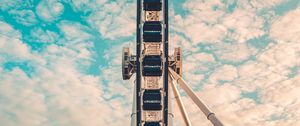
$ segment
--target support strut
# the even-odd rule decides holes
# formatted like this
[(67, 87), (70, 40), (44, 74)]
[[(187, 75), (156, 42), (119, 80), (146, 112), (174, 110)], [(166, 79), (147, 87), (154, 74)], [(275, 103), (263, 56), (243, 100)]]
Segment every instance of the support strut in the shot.
[(213, 125), (216, 126), (224, 126), (220, 121), (215, 115), (215, 114), (208, 109), (208, 108), (200, 99), (192, 90), (186, 83), (176, 72), (171, 69), (169, 69), (169, 71), (172, 76), (177, 82), (181, 87), (193, 101), (200, 109), (205, 115), (206, 116), (208, 120), (210, 120)]
[(187, 114), (186, 110), (184, 106), (181, 98), (176, 86), (173, 82), (173, 78), (170, 76), (171, 85), (174, 96), (174, 97), (176, 100), (177, 104), (179, 108), (184, 121), (186, 126), (191, 126), (191, 123)]

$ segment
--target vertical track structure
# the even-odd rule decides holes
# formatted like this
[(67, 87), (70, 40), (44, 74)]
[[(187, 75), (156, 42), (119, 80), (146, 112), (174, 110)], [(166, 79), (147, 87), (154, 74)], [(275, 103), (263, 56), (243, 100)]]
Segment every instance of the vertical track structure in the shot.
[(137, 34), (136, 67), (136, 126), (168, 126), (168, 25), (168, 13), (167, 11), (168, 7), (167, 0), (137, 0)]
[(136, 126), (140, 126), (141, 118), (141, 99), (140, 95), (141, 87), (141, 54), (141, 21), (141, 0), (137, 0), (137, 15), (136, 32), (137, 36), (136, 41), (137, 41), (136, 52), (136, 82), (135, 86), (136, 86), (135, 92), (136, 100), (135, 98), (136, 106)]
[(222, 126), (222, 124), (216, 117), (200, 100), (195, 94), (186, 84), (182, 79), (182, 52), (181, 48), (175, 48), (175, 53), (171, 56), (169, 56), (169, 43), (168, 4), (168, 0), (137, 0), (136, 39), (136, 55), (132, 55), (128, 47), (123, 47), (122, 66), (122, 70), (123, 80), (129, 80), (133, 74), (136, 73), (134, 94), (133, 95), (133, 105), (131, 117), (131, 126), (172, 126), (172, 120), (173, 116), (170, 96), (169, 94), (172, 88), (178, 105), (181, 110), (182, 115), (185, 121), (186, 125), (191, 125), (176, 87), (173, 83), (173, 79), (177, 80), (178, 82), (192, 99), (199, 107), (207, 117), (216, 126)]
[(169, 58), (168, 50), (169, 52), (168, 44), (169, 36), (168, 31), (169, 33), (168, 27), (169, 29), (168, 18), (168, 0), (162, 0), (165, 2), (163, 2), (164, 24), (164, 41), (163, 39), (164, 45), (164, 67), (163, 65), (164, 71), (164, 83), (163, 81), (164, 87), (164, 122), (166, 126), (168, 126), (168, 116), (169, 111), (168, 109), (169, 107), (168, 103), (169, 93), (168, 84), (169, 86), (168, 78), (169, 80), (168, 74)]

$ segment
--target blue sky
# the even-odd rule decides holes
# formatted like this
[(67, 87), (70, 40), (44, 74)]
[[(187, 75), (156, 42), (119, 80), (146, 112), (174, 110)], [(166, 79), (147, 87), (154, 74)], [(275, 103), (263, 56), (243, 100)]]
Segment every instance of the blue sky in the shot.
[[(123, 81), (121, 75), (121, 51), (123, 46), (128, 46), (134, 50), (135, 46), (135, 1), (131, 0), (0, 0), (0, 121), (3, 126), (97, 126), (106, 125), (113, 126), (130, 124), (133, 84), (134, 80)], [(300, 9), (298, 0), (201, 0), (172, 0), (170, 4), (170, 54), (178, 45), (184, 49), (184, 78), (204, 101), (220, 118), (227, 126), (292, 126), (300, 125), (300, 73)], [(211, 126), (211, 125), (197, 108), (183, 92), (181, 92), (193, 125)], [(183, 125), (175, 105), (175, 126)]]

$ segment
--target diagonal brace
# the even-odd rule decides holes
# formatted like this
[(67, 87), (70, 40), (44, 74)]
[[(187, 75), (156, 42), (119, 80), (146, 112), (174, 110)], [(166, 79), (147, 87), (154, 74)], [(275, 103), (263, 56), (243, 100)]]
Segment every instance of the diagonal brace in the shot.
[(170, 72), (172, 76), (177, 82), (181, 87), (193, 101), (200, 109), (205, 115), (206, 116), (208, 120), (210, 120), (213, 125), (216, 126), (224, 126), (221, 122), (215, 115), (215, 114), (211, 112), (208, 108), (200, 99), (186, 83), (176, 72), (169, 68), (169, 72)]

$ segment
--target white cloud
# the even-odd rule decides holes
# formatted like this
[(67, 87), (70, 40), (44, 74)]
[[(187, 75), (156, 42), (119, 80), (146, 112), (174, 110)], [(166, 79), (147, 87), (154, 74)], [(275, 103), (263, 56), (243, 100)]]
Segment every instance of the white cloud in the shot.
[(25, 4), (20, 4), (20, 1), (16, 1), (6, 0), (2, 0), (0, 5), (0, 9), (3, 11), (12, 10), (10, 9), (22, 7), (22, 5), (23, 5)]
[(257, 51), (253, 48), (249, 47), (244, 43), (232, 43), (234, 44), (226, 43), (219, 43), (221, 44), (216, 44), (216, 51), (214, 52), (219, 59), (223, 61), (230, 62), (240, 62), (246, 60), (250, 58), (250, 56), (254, 55), (256, 52)]
[[(289, 80), (285, 80), (277, 84), (273, 84), (271, 87), (267, 88), (262, 92), (263, 94), (262, 100), (265, 102), (269, 102), (276, 105), (283, 107), (288, 107), (299, 104), (300, 102), (299, 94), (300, 84), (299, 85), (300, 78), (299, 78), (300, 76), (296, 76), (295, 78)], [(296, 111), (298, 111), (297, 109)]]
[(293, 11), (288, 12), (287, 14), (275, 21), (274, 21), (270, 30), (270, 36), (279, 41), (280, 42), (295, 42), (299, 43), (300, 37), (300, 24), (297, 22), (300, 22), (300, 18), (294, 18), (300, 16), (300, 8), (298, 8)]
[(191, 39), (193, 45), (199, 44), (200, 42), (211, 43), (220, 42), (220, 39), (225, 36), (226, 30), (227, 29), (223, 26), (218, 24), (214, 25), (208, 25), (203, 21), (197, 18), (202, 16), (199, 14), (200, 15), (193, 14), (195, 15), (188, 15), (188, 16), (184, 18), (178, 15), (175, 15), (174, 20), (176, 25), (172, 25), (172, 27), (171, 28), (177, 32), (181, 32), (186, 36)]
[(35, 15), (33, 11), (29, 10), (11, 10), (10, 9), (9, 14), (13, 15), (16, 20), (16, 22), (17, 22), (26, 26), (32, 26), (38, 23), (38, 20), (37, 20)]
[(13, 29), (12, 26), (11, 26), (8, 24), (2, 21), (0, 21), (0, 25), (1, 29), (0, 30), (0, 34), (6, 36), (18, 38), (20, 38), (20, 32)]
[[(107, 90), (99, 76), (93, 76), (82, 73), (80, 67), (86, 63), (90, 63), (93, 52), (89, 50), (92, 44), (88, 41), (91, 36), (83, 31), (87, 29), (78, 24), (72, 25), (67, 22), (60, 23), (61, 28), (70, 31), (65, 31), (65, 39), (59, 41), (65, 41), (64, 46), (59, 46), (52, 44), (46, 47), (46, 49), (39, 53), (32, 51), (27, 45), (17, 38), (10, 38), (9, 33), (18, 34), (15, 36), (20, 36), (17, 31), (5, 23), (0, 22), (4, 29), (1, 29), (0, 46), (1, 61), (5, 55), (19, 58), (23, 60), (29, 60), (34, 66), (34, 71), (30, 71), (33, 77), (28, 77), (24, 70), (17, 66), (8, 71), (0, 69), (0, 88), (1, 92), (0, 103), (4, 98), (5, 104), (0, 104), (0, 116), (2, 119), (1, 123), (10, 126), (14, 125), (35, 126), (66, 125), (64, 126), (73, 125), (95, 126), (104, 125), (121, 125), (129, 122), (129, 120), (123, 117), (130, 117), (130, 109), (124, 109), (127, 103), (121, 99), (111, 97), (121, 90), (127, 89), (124, 95), (128, 95), (132, 93), (128, 90), (129, 86), (120, 86), (121, 78), (114, 83), (109, 83), (113, 93), (105, 94)], [(4, 60), (15, 61), (12, 57)], [(111, 100), (107, 101), (106, 96), (110, 97)], [(110, 74), (113, 75), (118, 72)]]
[(225, 65), (221, 67), (220, 67), (211, 75), (209, 79), (210, 79), (211, 83), (216, 83), (216, 84), (220, 83), (217, 81), (232, 81), (238, 77), (237, 71), (236, 67), (229, 65)]
[(98, 30), (102, 37), (114, 40), (118, 38), (115, 36), (121, 37), (125, 37), (132, 36), (135, 30), (135, 21), (136, 23), (135, 16), (135, 9), (131, 9), (136, 7), (134, 3), (127, 3), (126, 1), (118, 0), (118, 1), (105, 4), (102, 6), (95, 9), (93, 13), (89, 16), (87, 20), (90, 25)]
[(212, 69), (217, 66), (215, 59), (212, 54), (204, 53), (193, 53), (189, 55), (186, 55), (183, 61), (183, 76), (192, 87), (199, 87), (199, 83), (205, 79), (206, 78), (205, 74), (209, 73), (211, 70)]
[(61, 21), (58, 26), (65, 36), (65, 38), (69, 41), (63, 42), (66, 44), (70, 43), (73, 44), (79, 42), (81, 42), (86, 41), (92, 37), (92, 35), (86, 31), (90, 29), (89, 28), (79, 23), (76, 23), (68, 21)]
[[(12, 126), (21, 124), (26, 126), (33, 125), (31, 126), (36, 126), (41, 125), (46, 118), (44, 116), (40, 116), (48, 109), (44, 105), (43, 100), (44, 96), (41, 94), (34, 91), (34, 81), (27, 77), (25, 73), (21, 70), (17, 68), (12, 71), (8, 73), (1, 71), (0, 79), (1, 78), (0, 84), (1, 82), (0, 88), (1, 92), (1, 101), (5, 103), (1, 103), (0, 106), (0, 111), (1, 123), (4, 125)], [(5, 100), (3, 101), (2, 100), (3, 98)], [(16, 120), (14, 121), (11, 120)]]
[(228, 36), (238, 42), (244, 42), (249, 39), (258, 37), (264, 34), (264, 31), (262, 30), (263, 26), (263, 22), (264, 23), (261, 17), (256, 16), (256, 14), (250, 10), (246, 10), (241, 8), (242, 9), (237, 9), (231, 14), (227, 16), (225, 16), (223, 20), (224, 20), (223, 25), (224, 23), (225, 27), (231, 30), (233, 30), (233, 33), (228, 33)]
[(285, 1), (286, 0), (267, 0), (269, 1), (263, 0), (252, 0), (254, 1), (249, 1), (251, 4), (252, 5), (255, 7), (260, 9), (268, 7), (272, 7), (277, 5)]
[(34, 41), (40, 43), (53, 43), (58, 41), (58, 39), (59, 35), (56, 33), (52, 31), (48, 30), (44, 30), (40, 28), (36, 28), (36, 29), (31, 30), (30, 35), (31, 38), (32, 36), (32, 41)]
[[(193, 54), (186, 57), (184, 67), (192, 71), (200, 70), (199, 64), (202, 64), (202, 60), (207, 61), (207, 57), (195, 58), (194, 55), (203, 53), (202, 51), (212, 53), (216, 59), (207, 62), (219, 66), (220, 64), (224, 66), (216, 69), (210, 69), (205, 73), (210, 73), (210, 81), (203, 84), (202, 77), (199, 77), (198, 73), (184, 73), (188, 82), (193, 86), (203, 85), (203, 89), (198, 94), (208, 106), (212, 106), (212, 109), (225, 125), (232, 126), (236, 125), (245, 126), (262, 126), (299, 125), (299, 108), (299, 95), (297, 91), (299, 87), (299, 75), (289, 78), (288, 76), (291, 68), (299, 65), (299, 59), (300, 57), (297, 30), (297, 16), (298, 10), (287, 13), (287, 15), (276, 20), (272, 17), (266, 19), (266, 17), (262, 18), (257, 13), (269, 15), (273, 12), (260, 12), (264, 9), (267, 9), (282, 2), (281, 0), (273, 1), (251, 1), (252, 5), (245, 1), (239, 1), (235, 10), (231, 13), (224, 14), (224, 12), (217, 13), (222, 15), (214, 15), (211, 8), (213, 5), (218, 6), (217, 12), (224, 9), (223, 4), (216, 1), (189, 1), (184, 7), (194, 9), (184, 18), (179, 15), (174, 15), (175, 24), (171, 26), (177, 32), (183, 33), (184, 35), (177, 34), (179, 38), (175, 39), (177, 44), (181, 41), (185, 47), (190, 47), (188, 52)], [(205, 24), (206, 18), (208, 23), (213, 22), (211, 26), (222, 25), (225, 29), (226, 34), (222, 34), (214, 31), (214, 28), (210, 29), (215, 33), (216, 42), (223, 42), (221, 43), (209, 43), (210, 49), (204, 49), (195, 45), (211, 40), (207, 38), (203, 39), (198, 36), (205, 36), (208, 34), (201, 33), (196, 25), (201, 26), (201, 24)], [(246, 41), (268, 33), (264, 26), (266, 22), (274, 22), (271, 27), (270, 36), (275, 39), (275, 43), (270, 44), (265, 48), (261, 50), (255, 49), (247, 46)], [(199, 110), (188, 98), (183, 97), (185, 103), (193, 125), (201, 125), (210, 126), (210, 124)], [(242, 94), (250, 92), (257, 92), (256, 96), (250, 96), (251, 98), (245, 98)], [(222, 85), (216, 85), (217, 80), (227, 80), (228, 82)], [(229, 62), (239, 63), (237, 66), (223, 65)], [(224, 43), (223, 40), (224, 36), (229, 38), (230, 42)], [(189, 82), (197, 77), (198, 81), (196, 84)], [(191, 26), (195, 28), (187, 33), (187, 28), (192, 29)], [(208, 13), (212, 17), (202, 16)], [(230, 29), (234, 31), (231, 34)], [(189, 43), (188, 39), (192, 40)], [(200, 6), (203, 4), (207, 6)]]
[(262, 28), (264, 23), (262, 17), (258, 17), (255, 13), (255, 10), (248, 5), (247, 10), (243, 5), (238, 4), (237, 9), (234, 10), (233, 13), (226, 13), (226, 5), (219, 0), (209, 1), (192, 1), (192, 0), (185, 3), (184, 6), (185, 9), (190, 10), (188, 15), (183, 17), (179, 15), (173, 15), (174, 20), (175, 22), (172, 28), (176, 31), (181, 32), (186, 36), (190, 38), (193, 44), (206, 43), (211, 43), (222, 42), (225, 38), (229, 37), (235, 42), (244, 42), (249, 39), (258, 37), (265, 33)]
[(36, 8), (36, 12), (39, 17), (44, 20), (48, 22), (51, 22), (55, 20), (63, 13), (64, 9), (64, 8), (63, 4), (57, 1), (41, 1)]
[[(210, 54), (204, 53), (194, 53), (190, 55), (187, 55), (183, 62), (185, 66), (184, 69), (184, 71), (191, 72), (200, 71), (198, 70), (203, 71), (208, 71), (209, 67), (208, 68), (209, 64), (207, 63), (211, 63), (215, 62), (215, 61), (214, 57)], [(199, 68), (197, 69), (194, 68)]]
[(0, 49), (1, 47), (0, 54), (3, 56), (7, 56), (6, 58), (19, 59), (28, 59), (33, 58), (33, 56), (30, 52), (31, 49), (25, 44), (21, 42), (18, 38), (11, 38), (7, 36), (3, 35), (0, 35)]

